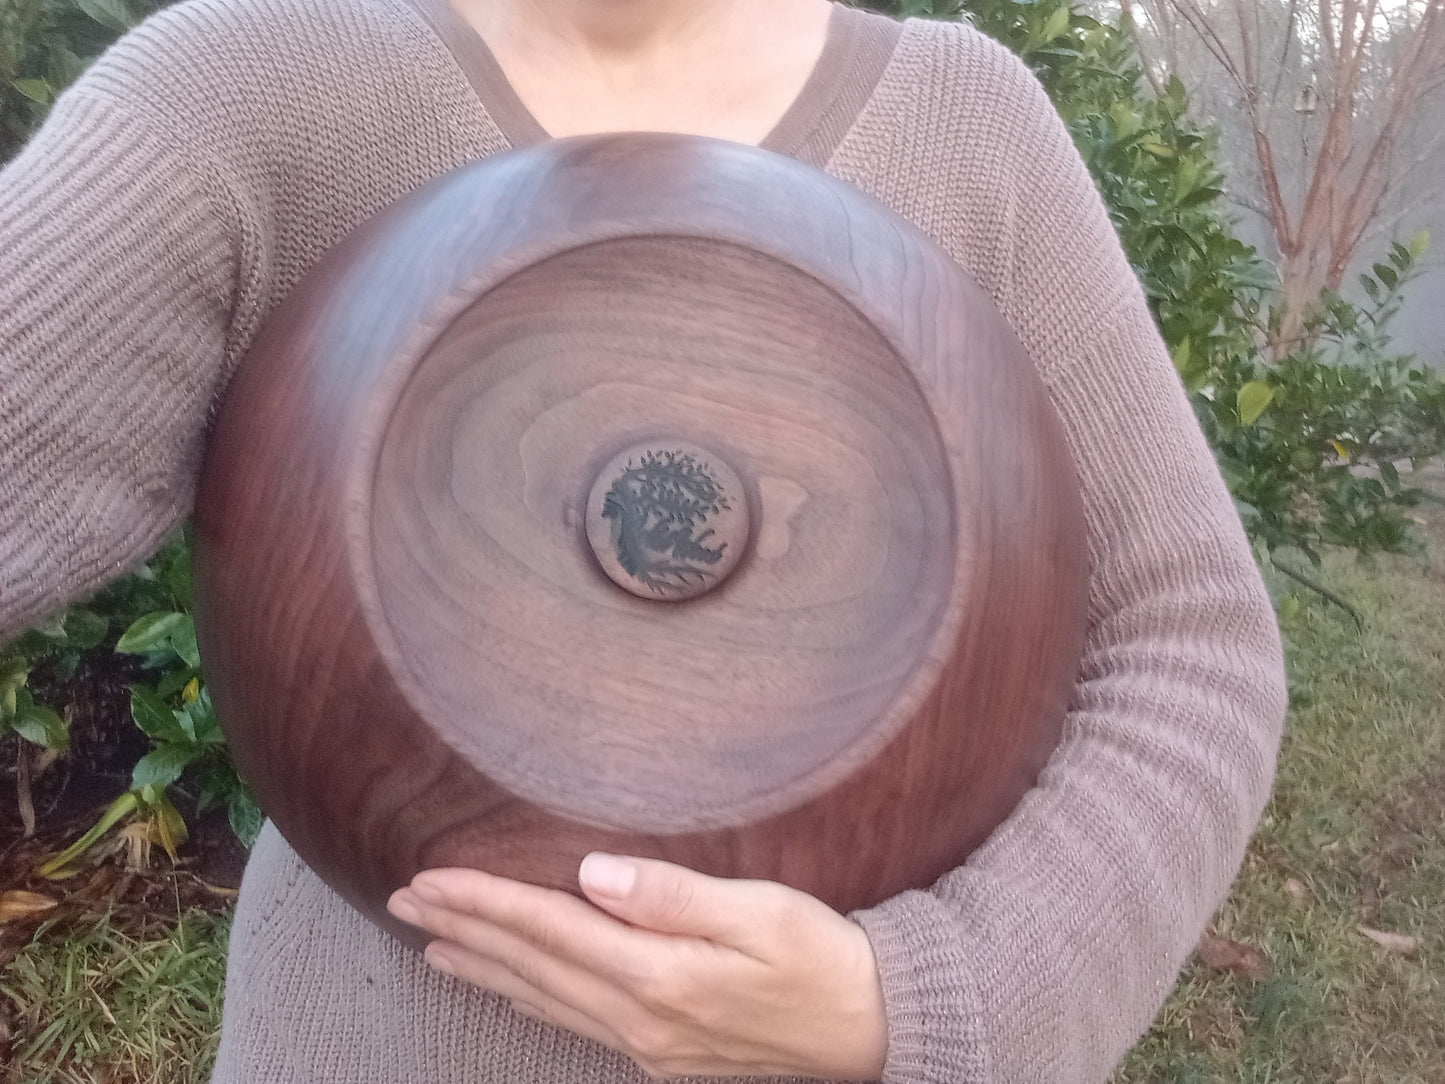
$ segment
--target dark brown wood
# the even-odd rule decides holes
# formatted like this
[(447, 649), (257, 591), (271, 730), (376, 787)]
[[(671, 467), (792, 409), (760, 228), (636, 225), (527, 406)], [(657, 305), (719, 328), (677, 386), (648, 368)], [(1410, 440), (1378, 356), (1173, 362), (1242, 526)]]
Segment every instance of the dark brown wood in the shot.
[(846, 911), (932, 881), (975, 849), (1031, 786), (1056, 742), (1082, 648), (1088, 571), (1077, 483), (1059, 424), (1029, 359), (984, 294), (936, 245), (853, 188), (786, 159), (722, 141), (639, 135), (559, 141), (466, 167), (417, 191), (329, 253), (276, 312), (229, 389), (207, 453), (197, 519), (198, 626), (213, 696), (240, 766), (300, 855), (367, 916), (406, 936), (382, 911), (386, 896), (423, 867), (461, 864), (575, 891), (575, 865), (589, 849), (658, 856), (714, 873), (782, 879)]

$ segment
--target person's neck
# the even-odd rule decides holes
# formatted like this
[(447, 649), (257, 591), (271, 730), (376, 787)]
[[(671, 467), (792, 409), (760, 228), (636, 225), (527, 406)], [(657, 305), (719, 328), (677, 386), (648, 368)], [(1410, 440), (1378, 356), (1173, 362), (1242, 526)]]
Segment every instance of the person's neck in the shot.
[(655, 53), (722, 33), (747, 8), (757, 6), (753, 0), (549, 0), (461, 0), (475, 16), (484, 37), (506, 41), (517, 47), (547, 51), (560, 50), (613, 63), (644, 63)]
[(799, 94), (822, 51), (832, 7), (826, 0), (449, 0), (488, 46), (516, 93), (544, 129), (554, 136), (630, 130), (683, 132), (753, 142), (762, 140)]

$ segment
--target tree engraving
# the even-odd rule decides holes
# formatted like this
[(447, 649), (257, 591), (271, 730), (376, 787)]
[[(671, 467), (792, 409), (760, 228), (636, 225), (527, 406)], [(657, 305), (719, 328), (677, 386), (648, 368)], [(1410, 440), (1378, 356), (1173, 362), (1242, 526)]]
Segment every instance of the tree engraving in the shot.
[(673, 451), (647, 451), (635, 465), (630, 459), (605, 495), (601, 515), (610, 522), (612, 539), (619, 563), (628, 574), (658, 595), (687, 591), (695, 594), (696, 587), (715, 577), (710, 568), (721, 560), (728, 544), (708, 545), (716, 531), (705, 526), (709, 518), (731, 509), (726, 492), (704, 465), (691, 455)]

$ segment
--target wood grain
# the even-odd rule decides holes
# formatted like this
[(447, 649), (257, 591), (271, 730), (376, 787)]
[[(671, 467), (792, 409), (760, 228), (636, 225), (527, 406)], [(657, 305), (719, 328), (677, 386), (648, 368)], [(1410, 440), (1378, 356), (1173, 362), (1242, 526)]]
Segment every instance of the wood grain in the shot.
[[(198, 627), (213, 695), (242, 770), (296, 850), (363, 913), (405, 935), (381, 910), (387, 895), (422, 867), (460, 863), (575, 891), (575, 863), (594, 847), (663, 857), (719, 874), (779, 878), (846, 910), (928, 882), (961, 862), (1020, 800), (1056, 743), (1082, 646), (1088, 573), (1077, 486), (1059, 426), (1031, 363), (981, 290), (926, 237), (846, 184), (767, 152), (699, 138), (634, 135), (559, 141), (472, 165), (430, 184), (363, 227), (320, 263), (274, 315), (229, 390), (208, 451), (197, 518)], [(587, 527), (588, 496), (638, 447), (687, 448), (725, 465), (747, 515), (724, 539), (674, 478), (639, 560), (657, 569), (723, 541), (734, 566), (695, 598), (664, 598), (620, 587), (594, 549)]]

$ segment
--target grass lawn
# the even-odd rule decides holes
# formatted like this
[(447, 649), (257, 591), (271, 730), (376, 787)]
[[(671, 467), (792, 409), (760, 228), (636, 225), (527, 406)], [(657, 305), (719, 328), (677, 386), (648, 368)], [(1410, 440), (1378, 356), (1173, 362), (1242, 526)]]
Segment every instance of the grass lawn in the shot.
[[(1362, 633), (1339, 608), (1311, 600), (1285, 618), (1295, 696), (1276, 791), (1233, 894), (1213, 927), (1226, 958), (1191, 963), (1156, 1025), (1116, 1076), (1114, 1084), (1234, 1082), (1266, 1084), (1445, 1084), (1445, 660), (1445, 509), (1430, 507), (1424, 512), (1436, 559), (1384, 558), (1365, 565), (1341, 556), (1329, 559), (1322, 577), (1359, 608), (1367, 625)], [(192, 910), (163, 938), (136, 939), (112, 922), (48, 926), (0, 972), (0, 1060), (0, 1084), (201, 1084), (206, 1078), (217, 1038), (227, 916)]]
[[(1217, 934), (1263, 951), (1228, 970), (1192, 962), (1156, 1025), (1116, 1077), (1116, 1084), (1231, 1082), (1254, 1084), (1445, 1084), (1445, 513), (1427, 507), (1434, 562), (1388, 557), (1364, 565), (1340, 556), (1326, 562), (1325, 579), (1362, 611), (1363, 633), (1340, 609), (1313, 602), (1283, 621), (1290, 648), (1293, 702), (1275, 793), (1230, 899), (1215, 920)], [(1383, 945), (1362, 930), (1385, 934)]]
[(42, 928), (33, 944), (0, 974), (0, 1000), (9, 1000), (9, 1026), (14, 1032), (9, 1069), (0, 1069), (2, 1084), (205, 1084), (218, 1038), (220, 999), (224, 976), (227, 917), (198, 910), (189, 912), (163, 936), (136, 938), (106, 918), (80, 929), (65, 924)]

